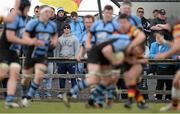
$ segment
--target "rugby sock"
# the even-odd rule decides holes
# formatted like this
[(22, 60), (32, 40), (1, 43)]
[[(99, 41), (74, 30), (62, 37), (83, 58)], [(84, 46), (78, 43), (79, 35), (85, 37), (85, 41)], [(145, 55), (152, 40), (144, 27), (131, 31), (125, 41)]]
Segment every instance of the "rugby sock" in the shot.
[(87, 82), (84, 80), (83, 80), (78, 83), (72, 88), (71, 89), (69, 94), (68, 95), (70, 96), (75, 95), (80, 91), (84, 89), (88, 88)]
[(7, 95), (6, 98), (6, 102), (13, 102), (14, 99), (14, 95)]
[(105, 94), (104, 93), (106, 89), (106, 86), (102, 85), (104, 84), (100, 84), (96, 86), (92, 93), (94, 95), (94, 99), (96, 103), (101, 104), (103, 104), (105, 100)]
[(132, 85), (134, 86), (129, 86), (128, 89), (128, 99), (130, 102), (131, 103), (132, 103), (135, 97), (136, 91), (136, 85)]
[(142, 94), (140, 94), (140, 93), (137, 89), (135, 96), (135, 100), (136, 98), (137, 103), (144, 103), (145, 102), (144, 98)]
[(107, 94), (108, 92), (107, 96), (108, 94), (107, 98), (110, 100), (112, 100), (116, 93), (116, 89), (115, 85), (109, 85), (111, 86), (107, 87)]
[(29, 87), (26, 85), (21, 85), (21, 94), (22, 98), (25, 98), (26, 95)]
[(176, 108), (177, 106), (178, 108), (178, 99), (172, 99), (172, 106)]
[(39, 86), (38, 84), (37, 84), (33, 81), (32, 80), (28, 93), (27, 94), (27, 98), (30, 99), (34, 96), (35, 93)]

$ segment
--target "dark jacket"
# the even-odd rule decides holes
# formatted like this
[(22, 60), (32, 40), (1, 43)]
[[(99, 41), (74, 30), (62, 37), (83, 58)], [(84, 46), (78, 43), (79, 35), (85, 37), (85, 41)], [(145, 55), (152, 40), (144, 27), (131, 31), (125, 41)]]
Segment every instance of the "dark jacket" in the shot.
[(65, 24), (70, 22), (70, 21), (66, 15), (63, 17), (58, 17), (58, 15), (54, 21), (57, 25), (58, 35), (59, 38), (63, 33), (63, 28)]

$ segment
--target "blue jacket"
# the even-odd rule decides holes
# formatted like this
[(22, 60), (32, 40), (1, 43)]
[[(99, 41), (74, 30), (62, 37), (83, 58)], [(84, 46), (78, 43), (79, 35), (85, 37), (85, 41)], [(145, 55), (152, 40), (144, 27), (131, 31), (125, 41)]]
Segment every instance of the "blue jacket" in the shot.
[[(154, 59), (155, 57), (158, 53), (162, 53), (166, 52), (170, 50), (170, 47), (166, 44), (159, 45), (157, 42), (153, 42), (151, 45), (149, 56), (150, 59)], [(157, 66), (165, 68), (167, 65), (159, 65)], [(173, 56), (169, 58), (175, 59), (176, 57), (177, 56)], [(160, 49), (159, 51), (159, 46), (162, 46)]]
[(81, 37), (82, 34), (85, 30), (84, 23), (83, 25), (83, 20), (80, 18), (79, 17), (77, 22), (76, 22), (72, 20), (71, 20), (70, 24), (71, 28), (71, 33), (76, 36), (79, 40), (80, 43), (82, 39), (81, 40), (82, 36)]
[[(171, 48), (166, 44), (159, 45), (157, 42), (153, 42), (151, 45), (149, 56), (150, 59), (155, 59), (153, 58), (157, 55), (155, 54), (162, 53), (166, 52)], [(159, 46), (162, 46), (160, 50), (159, 51)]]

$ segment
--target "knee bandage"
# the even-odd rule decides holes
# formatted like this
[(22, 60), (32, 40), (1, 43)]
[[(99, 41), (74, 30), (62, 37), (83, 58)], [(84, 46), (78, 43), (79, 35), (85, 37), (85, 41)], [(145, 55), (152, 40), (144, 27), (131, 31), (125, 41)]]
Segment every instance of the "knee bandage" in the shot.
[(47, 71), (47, 67), (46, 66), (40, 67), (40, 66), (35, 69), (38, 70), (44, 73), (48, 72)]
[(30, 79), (33, 78), (33, 74), (27, 74), (23, 73), (22, 76), (22, 78), (26, 78)]
[(102, 71), (101, 74), (101, 76), (105, 76), (105, 77), (113, 75), (112, 74), (112, 70), (105, 70), (107, 71)]
[(172, 87), (172, 98), (179, 99), (180, 99), (180, 89), (176, 89), (175, 87)]
[(101, 75), (101, 73), (97, 71), (90, 71), (90, 73), (89, 71), (87, 75), (86, 73), (86, 77), (95, 76), (100, 77)]
[(4, 63), (0, 63), (0, 69), (6, 71), (10, 70), (9, 69), (9, 68), (8, 64)]
[(14, 68), (18, 69), (22, 69), (21, 68), (20, 64), (16, 63), (11, 63), (9, 67), (10, 69), (14, 69)]

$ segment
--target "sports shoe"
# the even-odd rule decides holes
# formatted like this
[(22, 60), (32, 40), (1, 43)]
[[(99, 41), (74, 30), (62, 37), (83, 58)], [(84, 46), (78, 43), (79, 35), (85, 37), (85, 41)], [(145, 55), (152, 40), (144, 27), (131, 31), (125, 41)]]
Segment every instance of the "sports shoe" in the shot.
[(62, 97), (62, 99), (64, 103), (64, 104), (66, 107), (70, 107), (70, 95), (69, 97), (67, 93), (64, 93)]
[(62, 99), (63, 99), (63, 94), (59, 94), (58, 93), (57, 98)]
[(173, 105), (171, 103), (161, 108), (160, 111), (161, 112), (169, 111), (174, 110), (180, 110), (179, 107), (173, 107)]
[(131, 102), (128, 100), (124, 105), (125, 108), (130, 109), (132, 108), (132, 102)]
[(29, 107), (31, 103), (31, 100), (29, 100), (26, 98), (25, 98), (21, 100), (22, 106), (25, 107)]
[(5, 109), (14, 108), (19, 108), (21, 106), (17, 103), (13, 102), (5, 102)]
[(148, 104), (147, 106), (146, 102), (139, 102), (141, 103), (137, 103), (137, 106), (138, 108), (143, 110), (148, 109)]

